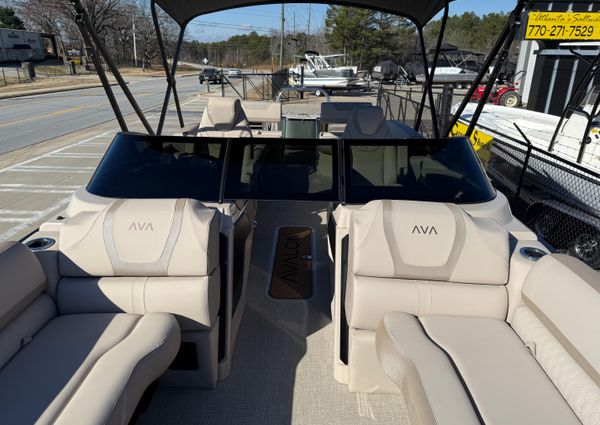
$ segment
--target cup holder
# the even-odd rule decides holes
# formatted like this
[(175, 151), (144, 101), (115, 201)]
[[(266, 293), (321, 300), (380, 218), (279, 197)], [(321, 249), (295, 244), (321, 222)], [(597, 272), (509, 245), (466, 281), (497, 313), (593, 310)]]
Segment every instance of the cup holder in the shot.
[(26, 242), (26, 246), (32, 250), (33, 252), (42, 251), (47, 249), (51, 247), (56, 243), (55, 239), (45, 237), (43, 238), (37, 238)]
[(544, 256), (548, 254), (549, 253), (541, 249), (533, 247), (524, 247), (520, 249), (520, 254), (527, 259), (533, 261), (537, 261)]

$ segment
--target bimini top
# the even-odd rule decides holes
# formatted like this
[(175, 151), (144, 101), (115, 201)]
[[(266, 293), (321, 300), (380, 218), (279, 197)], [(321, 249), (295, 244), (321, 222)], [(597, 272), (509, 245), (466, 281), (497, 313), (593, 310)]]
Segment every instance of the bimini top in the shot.
[(403, 16), (411, 20), (417, 25), (422, 27), (426, 24), (452, 0), (334, 0), (328, 1), (274, 0), (159, 0), (153, 1), (172, 17), (180, 26), (184, 26), (195, 17), (206, 14), (241, 7), (278, 3), (314, 3), (333, 4), (377, 10)]

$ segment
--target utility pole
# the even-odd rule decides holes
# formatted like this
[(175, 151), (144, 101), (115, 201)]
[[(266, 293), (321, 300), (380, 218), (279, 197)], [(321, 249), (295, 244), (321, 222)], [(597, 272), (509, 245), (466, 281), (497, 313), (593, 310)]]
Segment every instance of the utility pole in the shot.
[(283, 70), (283, 60), (284, 48), (285, 26), (285, 12), (284, 3), (282, 3), (281, 6), (281, 30), (280, 47), (279, 68)]
[(312, 6), (310, 3), (308, 6), (308, 18), (307, 29), (307, 33), (306, 50), (309, 50), (310, 35), (311, 27), (311, 12)]
[(138, 64), (137, 55), (136, 34), (135, 17), (136, 16), (132, 15), (132, 24), (133, 42), (134, 60), (135, 66), (137, 69)]

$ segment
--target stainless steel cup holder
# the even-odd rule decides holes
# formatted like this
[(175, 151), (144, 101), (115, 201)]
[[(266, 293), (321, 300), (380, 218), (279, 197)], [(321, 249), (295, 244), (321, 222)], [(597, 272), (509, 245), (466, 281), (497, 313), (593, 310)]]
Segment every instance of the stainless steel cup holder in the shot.
[(26, 246), (32, 250), (33, 252), (42, 251), (47, 249), (51, 247), (56, 243), (55, 239), (47, 237), (42, 237), (44, 238), (37, 238), (26, 242)]
[(520, 249), (520, 254), (527, 259), (533, 261), (537, 261), (544, 256), (548, 254), (549, 253), (541, 249), (533, 247), (524, 247)]

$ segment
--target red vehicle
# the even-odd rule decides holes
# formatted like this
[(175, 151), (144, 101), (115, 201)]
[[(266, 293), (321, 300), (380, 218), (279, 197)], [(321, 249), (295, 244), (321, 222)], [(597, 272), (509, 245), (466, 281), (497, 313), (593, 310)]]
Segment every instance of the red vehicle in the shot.
[[(522, 71), (513, 76), (512, 81), (508, 82), (499, 81), (499, 84), (495, 84), (491, 93), (488, 99), (489, 102), (495, 105), (510, 107), (517, 107), (521, 105), (521, 97), (518, 92), (518, 82), (524, 78), (525, 73)], [(482, 98), (485, 90), (485, 85), (480, 85), (474, 93), (471, 100), (477, 102)]]
[[(495, 85), (487, 101), (496, 105), (511, 107), (516, 107), (521, 105), (521, 98), (517, 90), (517, 87), (513, 84), (504, 84), (500, 85)], [(471, 100), (477, 102), (482, 98), (485, 90), (485, 85), (480, 85), (474, 93)]]

